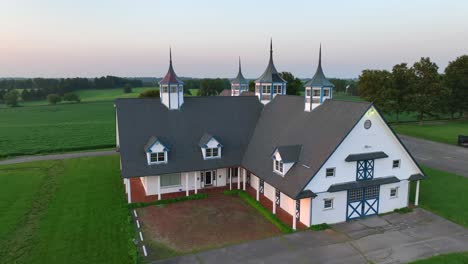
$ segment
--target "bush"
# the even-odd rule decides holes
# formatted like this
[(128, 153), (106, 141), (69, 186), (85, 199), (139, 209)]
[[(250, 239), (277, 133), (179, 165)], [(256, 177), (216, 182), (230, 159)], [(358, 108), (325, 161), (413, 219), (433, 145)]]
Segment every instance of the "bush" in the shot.
[(285, 234), (294, 232), (292, 228), (284, 223), (275, 215), (264, 207), (257, 201), (246, 193), (245, 191), (238, 190), (234, 190), (230, 191), (225, 191), (224, 194), (229, 195), (234, 195), (236, 191), (238, 194), (240, 198), (241, 198), (254, 208), (262, 215), (274, 225), (283, 233), (285, 233)]
[(9, 90), (4, 96), (4, 100), (6, 105), (13, 107), (18, 106), (18, 104), (19, 92), (16, 90)]
[(174, 203), (183, 201), (194, 200), (203, 199), (208, 197), (208, 195), (203, 193), (198, 193), (200, 194), (195, 194), (191, 195), (168, 199), (159, 200), (151, 202), (144, 202), (132, 203), (128, 205), (129, 209), (144, 207), (151, 205), (158, 205)]
[(226, 190), (223, 192), (225, 196), (226, 195), (238, 195), (241, 191), (242, 190), (235, 189), (233, 190)]
[(61, 99), (60, 95), (56, 94), (49, 94), (48, 96), (47, 94), (47, 99), (49, 103), (49, 104), (53, 104), (54, 105), (62, 101), (62, 97)]
[(331, 228), (331, 226), (325, 223), (321, 223), (323, 224), (319, 224), (310, 226), (310, 229), (315, 231), (319, 231), (329, 229)]
[(126, 84), (123, 89), (123, 92), (126, 93), (132, 93), (132, 87), (128, 84)]
[(73, 93), (67, 93), (63, 96), (63, 100), (65, 101), (76, 102), (78, 103), (82, 101), (81, 100), (79, 96), (77, 94)]
[(404, 208), (395, 209), (394, 212), (402, 214), (408, 213), (413, 211), (413, 209), (408, 207), (404, 207)]
[(147, 90), (139, 94), (139, 98), (160, 98), (160, 96), (159, 89), (150, 89), (152, 90)]

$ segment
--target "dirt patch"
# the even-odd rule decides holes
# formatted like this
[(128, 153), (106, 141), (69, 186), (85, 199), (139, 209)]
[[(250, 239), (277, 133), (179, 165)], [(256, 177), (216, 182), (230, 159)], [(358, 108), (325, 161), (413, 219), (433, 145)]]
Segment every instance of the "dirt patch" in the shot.
[(151, 206), (138, 209), (144, 232), (146, 239), (150, 239), (158, 243), (162, 243), (176, 251), (183, 253), (238, 243), (249, 240), (259, 239), (281, 234), (278, 229), (255, 210), (243, 201), (238, 196), (228, 196), (221, 194), (211, 194), (208, 198), (200, 200), (189, 201), (161, 206)]

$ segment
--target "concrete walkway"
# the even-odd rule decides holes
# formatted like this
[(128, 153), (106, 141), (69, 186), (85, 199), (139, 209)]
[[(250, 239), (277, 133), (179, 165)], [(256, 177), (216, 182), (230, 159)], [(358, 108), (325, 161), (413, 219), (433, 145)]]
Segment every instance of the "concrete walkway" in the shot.
[(162, 264), (169, 263), (221, 263), (225, 264), (236, 263), (345, 263), (349, 264), (358, 263), (404, 263), (419, 259), (426, 258), (434, 255), (468, 250), (468, 230), (460, 226), (422, 209), (419, 208), (408, 214), (401, 214), (395, 213), (379, 217), (375, 216), (360, 220), (334, 225), (332, 230), (320, 231), (306, 231), (257, 241), (253, 241), (238, 245), (198, 253), (161, 261), (153, 262)]
[(468, 148), (445, 144), (421, 139), (402, 135), (399, 136), (403, 143), (418, 162), (432, 168), (450, 172), (463, 176), (468, 177)]
[(84, 157), (101, 156), (105, 156), (117, 154), (116, 150), (104, 150), (102, 151), (98, 151), (78, 152), (69, 153), (55, 154), (43, 155), (27, 156), (23, 156), (15, 158), (10, 159), (0, 160), (0, 165), (12, 164), (30, 162), (37, 161), (66, 159)]

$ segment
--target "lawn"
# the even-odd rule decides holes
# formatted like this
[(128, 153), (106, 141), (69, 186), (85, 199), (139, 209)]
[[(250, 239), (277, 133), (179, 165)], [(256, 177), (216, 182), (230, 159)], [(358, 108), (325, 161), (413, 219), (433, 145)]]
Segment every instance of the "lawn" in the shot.
[[(419, 206), (454, 222), (462, 225), (468, 228), (468, 178), (467, 178), (450, 173), (422, 166), (423, 169), (427, 177), (427, 179), (421, 181), (420, 186)], [(414, 202), (415, 185), (413, 182), (412, 186), (410, 199)]]
[(413, 264), (467, 264), (468, 262), (468, 252), (465, 252), (461, 253), (455, 253), (447, 254), (436, 256), (426, 259), (420, 260), (413, 262), (410, 263)]
[(8, 108), (0, 109), (0, 151), (0, 157), (48, 152), (69, 151), (74, 150), (100, 148), (107, 148), (115, 146), (115, 122), (113, 102), (95, 102), (93, 103), (67, 104), (43, 106)]
[(109, 156), (55, 161), (46, 161), (13, 165), (0, 166), (0, 212), (0, 263), (135, 263), (136, 250), (131, 241), (134, 235), (129, 220), (129, 215), (123, 192), (123, 186), (119, 174), (119, 162), (117, 156)]
[(269, 237), (281, 234), (280, 230), (276, 227), (255, 209), (237, 196), (220, 194), (210, 194), (207, 198), (163, 205), (151, 206), (137, 209), (142, 226), (146, 243), (148, 248), (149, 260), (156, 260), (203, 250), (221, 247), (242, 242)]
[(428, 121), (421, 125), (417, 123), (403, 124), (394, 124), (393, 127), (397, 133), (406, 135), (425, 139), (439, 142), (449, 144), (457, 144), (458, 135), (468, 135), (468, 120), (461, 121)]

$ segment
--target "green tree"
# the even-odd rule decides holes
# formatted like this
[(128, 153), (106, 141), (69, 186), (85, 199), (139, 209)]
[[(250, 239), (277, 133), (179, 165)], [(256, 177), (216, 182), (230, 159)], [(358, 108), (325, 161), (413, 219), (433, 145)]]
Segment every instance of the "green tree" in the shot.
[(387, 112), (391, 112), (390, 106), (387, 99), (389, 92), (391, 84), (391, 73), (385, 70), (364, 70), (359, 77), (358, 86), (359, 91), (359, 95), (363, 98), (367, 100), (375, 103), (382, 111)]
[(440, 76), (438, 73), (438, 66), (428, 58), (421, 58), (420, 61), (416, 62), (411, 69), (414, 73), (414, 81), (412, 87), (412, 91), (409, 100), (410, 104), (408, 106), (410, 110), (417, 112), (418, 121), (422, 124), (425, 116), (434, 114), (434, 112), (440, 112), (442, 108), (443, 97), (446, 96), (446, 92), (440, 84)]
[(66, 101), (74, 102), (78, 103), (82, 101), (81, 100), (79, 96), (75, 93), (67, 93), (63, 96), (63, 100)]
[(6, 105), (13, 107), (18, 106), (19, 91), (18, 93), (18, 91), (13, 89), (13, 90), (8, 91), (4, 96), (4, 101)]
[(287, 86), (286, 93), (289, 95), (299, 95), (302, 90), (303, 90), (303, 86), (302, 81), (298, 78), (295, 77), (292, 73), (288, 72), (281, 72), (280, 74), (282, 78), (286, 81), (287, 81)]
[(249, 82), (249, 91), (251, 92), (255, 92), (255, 81), (251, 80)]
[(446, 102), (447, 108), (452, 118), (454, 118), (454, 114), (458, 112), (460, 116), (465, 112), (465, 116), (468, 116), (468, 55), (464, 55), (457, 58), (457, 59), (448, 63), (450, 64), (446, 67), (443, 82), (448, 91), (447, 101)]
[(62, 99), (60, 95), (56, 94), (49, 94), (48, 96), (47, 94), (47, 99), (49, 103), (49, 104), (53, 104), (54, 105), (62, 101)]
[(202, 79), (200, 84), (200, 88), (198, 92), (198, 96), (215, 96), (217, 95), (225, 89), (230, 89), (230, 84), (229, 80), (217, 78), (218, 79)]
[(126, 83), (123, 89), (123, 92), (127, 94), (128, 93), (132, 93), (132, 86), (131, 88), (130, 84), (127, 83), (127, 85)]
[(149, 89), (151, 90), (147, 90), (139, 94), (139, 98), (160, 98), (160, 94), (159, 89)]
[(392, 112), (396, 113), (396, 121), (399, 122), (399, 117), (401, 113), (407, 111), (409, 106), (409, 100), (411, 92), (411, 85), (414, 81), (415, 78), (414, 73), (411, 69), (408, 68), (406, 63), (402, 63), (394, 66), (391, 73), (391, 83), (390, 88), (386, 94), (387, 98), (387, 108)]

